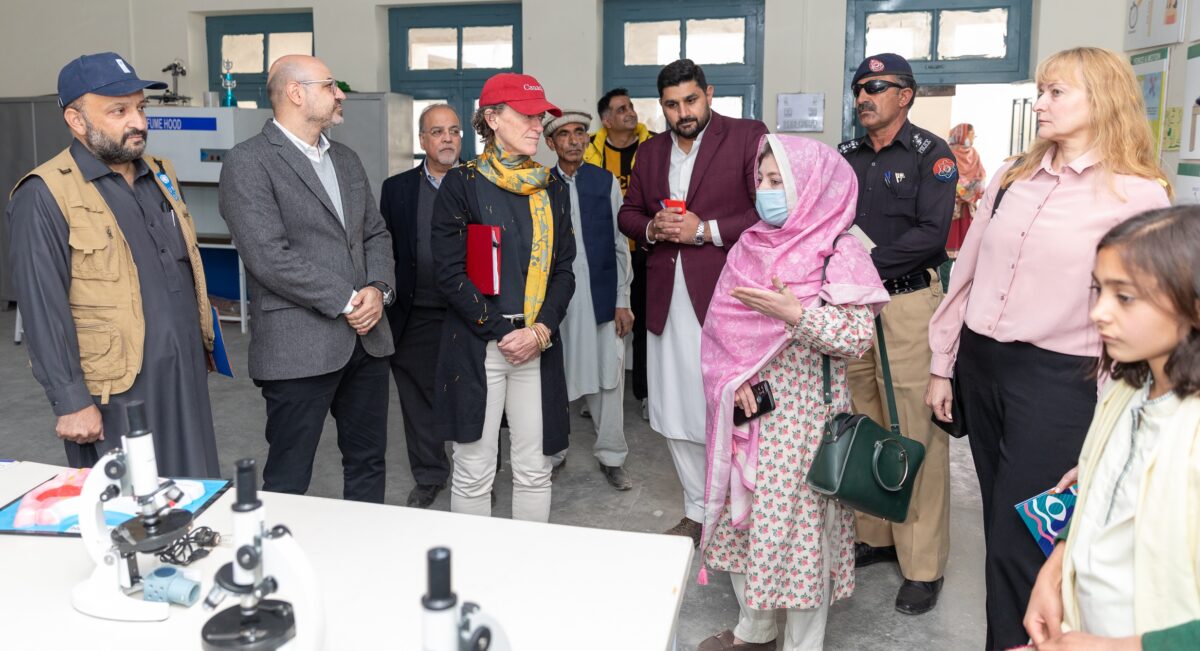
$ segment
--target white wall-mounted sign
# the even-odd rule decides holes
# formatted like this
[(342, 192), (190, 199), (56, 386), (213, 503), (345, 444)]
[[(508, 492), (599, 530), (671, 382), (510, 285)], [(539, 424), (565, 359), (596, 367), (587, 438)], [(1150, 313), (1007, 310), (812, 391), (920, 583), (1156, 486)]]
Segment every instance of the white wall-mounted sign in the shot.
[(777, 132), (822, 132), (824, 128), (824, 107), (825, 97), (824, 93), (778, 93), (777, 98)]
[(1126, 50), (1134, 50), (1161, 45), (1173, 44), (1183, 40), (1187, 0), (1125, 0), (1125, 33), (1124, 46)]

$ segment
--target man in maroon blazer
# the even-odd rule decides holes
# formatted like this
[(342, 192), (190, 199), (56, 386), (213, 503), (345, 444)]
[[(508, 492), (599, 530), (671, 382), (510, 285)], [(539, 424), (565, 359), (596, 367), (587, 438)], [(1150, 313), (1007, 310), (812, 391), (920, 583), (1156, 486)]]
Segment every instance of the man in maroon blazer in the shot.
[(758, 121), (730, 118), (711, 112), (713, 87), (707, 85), (702, 68), (685, 58), (663, 67), (657, 79), (660, 101), (669, 129), (640, 145), (625, 200), (618, 216), (620, 230), (629, 237), (652, 246), (647, 262), (647, 303), (649, 412), (652, 428), (666, 437), (684, 490), (684, 518), (666, 534), (691, 536), (698, 546), (702, 521), (706, 465), (705, 438), (705, 402), (700, 363), (701, 328), (728, 250), (744, 230), (759, 220), (754, 206), (757, 145), (767, 126)]

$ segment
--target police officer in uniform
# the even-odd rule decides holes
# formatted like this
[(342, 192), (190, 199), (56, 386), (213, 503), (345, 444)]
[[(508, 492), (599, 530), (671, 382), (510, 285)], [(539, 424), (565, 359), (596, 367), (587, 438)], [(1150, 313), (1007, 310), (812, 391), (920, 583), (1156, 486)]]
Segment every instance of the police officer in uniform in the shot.
[[(947, 435), (932, 424), (923, 396), (931, 354), (928, 342), (928, 323), (943, 296), (936, 270), (947, 258), (945, 244), (952, 217), (958, 171), (953, 154), (943, 139), (910, 123), (907, 118), (915, 97), (916, 85), (910, 65), (902, 56), (888, 53), (869, 57), (859, 65), (852, 82), (856, 114), (867, 135), (839, 144), (839, 150), (855, 170), (859, 184), (856, 223), (873, 242), (872, 259), (892, 299), (881, 316), (902, 433), (926, 446), (926, 456), (916, 482), (908, 517), (904, 523), (894, 523), (860, 513), (857, 518), (856, 566), (861, 567), (880, 562), (898, 562), (904, 581), (895, 600), (898, 612), (917, 616), (934, 608), (941, 587), (949, 546), (949, 464)], [(848, 375), (854, 409), (882, 423), (888, 422), (886, 396), (877, 346), (858, 360), (851, 360)]]

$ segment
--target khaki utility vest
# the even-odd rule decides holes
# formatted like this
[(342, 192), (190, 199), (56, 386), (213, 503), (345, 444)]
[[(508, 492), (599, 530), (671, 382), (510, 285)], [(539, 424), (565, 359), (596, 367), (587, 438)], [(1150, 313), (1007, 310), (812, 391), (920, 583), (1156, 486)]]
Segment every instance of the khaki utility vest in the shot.
[[(111, 395), (127, 391), (133, 384), (143, 364), (145, 327), (138, 272), (129, 245), (118, 225), (117, 219), (95, 185), (85, 180), (68, 148), (27, 175), (17, 185), (34, 175), (45, 182), (68, 224), (71, 261), (71, 278), (68, 296), (70, 309), (76, 329), (82, 370), (90, 394), (101, 397), (101, 404), (107, 404)], [(193, 220), (178, 192), (178, 182), (172, 164), (167, 160), (147, 156), (142, 159), (177, 217), (188, 253), (193, 274), (203, 340), (206, 351), (213, 351), (214, 326)]]

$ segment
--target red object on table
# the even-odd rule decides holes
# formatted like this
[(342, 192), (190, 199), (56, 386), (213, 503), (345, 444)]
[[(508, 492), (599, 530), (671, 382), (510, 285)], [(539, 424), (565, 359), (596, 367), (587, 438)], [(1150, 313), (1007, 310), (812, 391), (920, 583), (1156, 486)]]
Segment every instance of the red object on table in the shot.
[(500, 242), (500, 226), (477, 224), (469, 224), (467, 228), (467, 252), (466, 269), (468, 277), (483, 295), (499, 295), (501, 259)]

